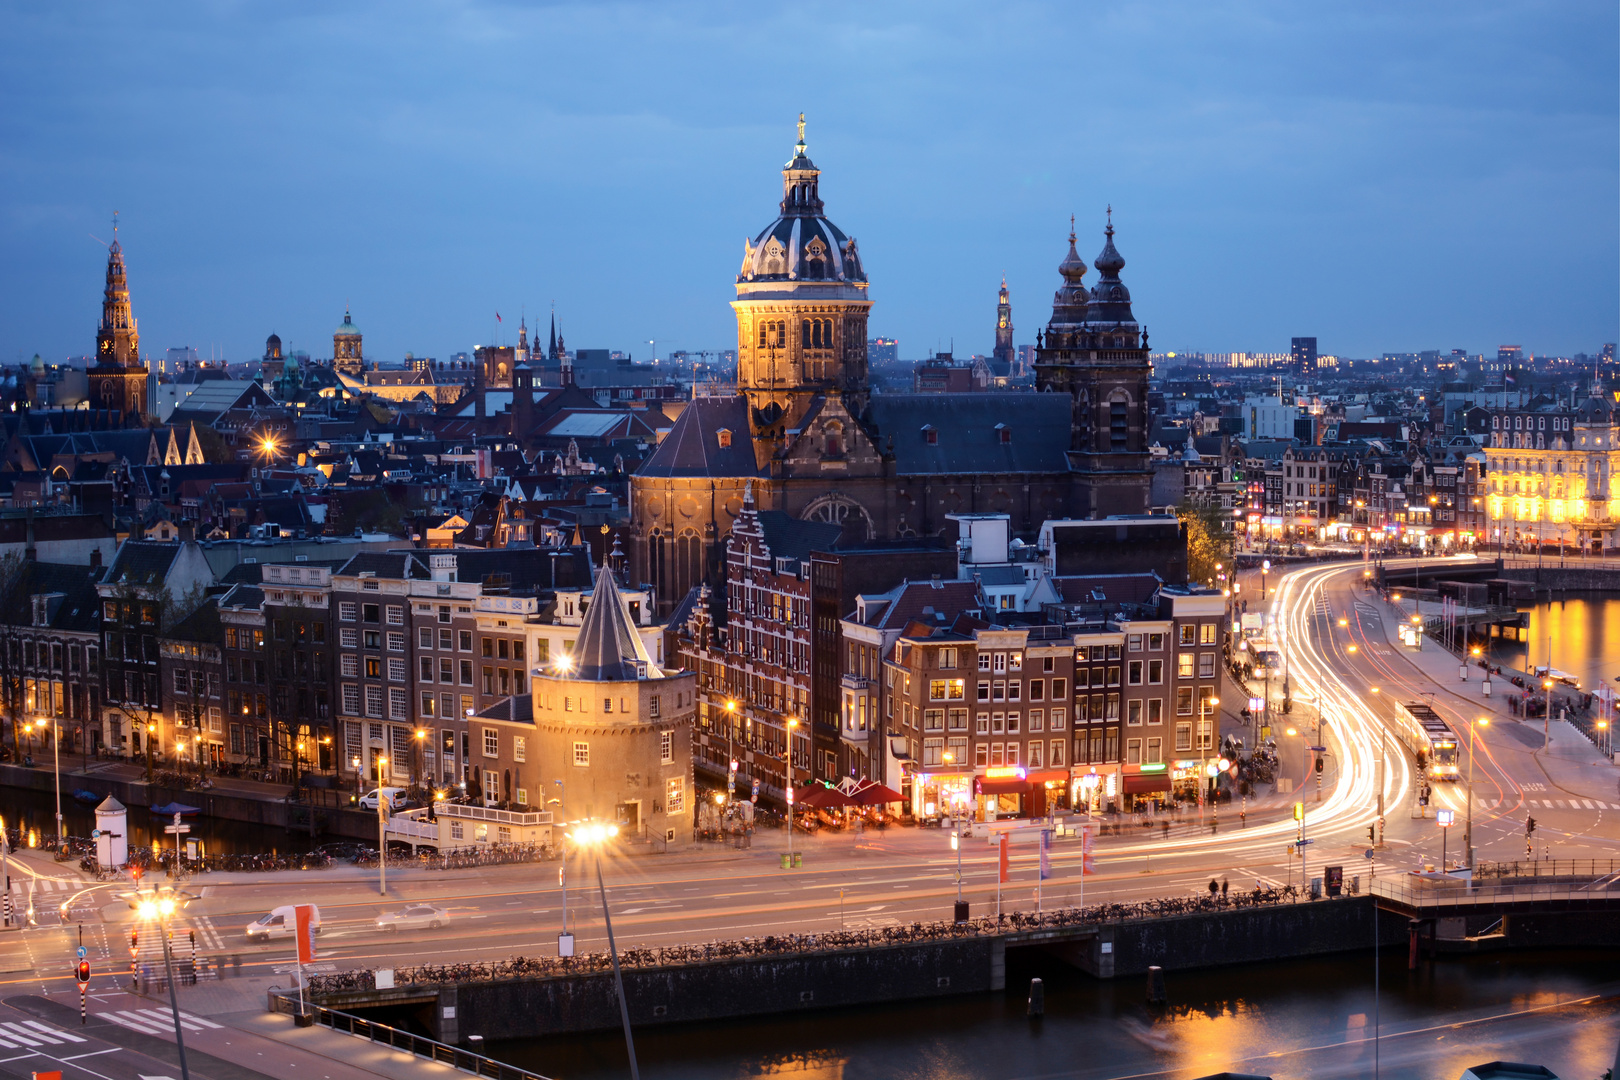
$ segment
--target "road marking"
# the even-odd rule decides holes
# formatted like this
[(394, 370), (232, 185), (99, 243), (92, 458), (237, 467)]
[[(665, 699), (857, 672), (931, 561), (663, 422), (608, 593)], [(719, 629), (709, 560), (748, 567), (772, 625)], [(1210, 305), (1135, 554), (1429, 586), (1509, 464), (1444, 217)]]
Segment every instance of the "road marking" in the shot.
[(35, 1048), (42, 1045), (86, 1042), (84, 1038), (51, 1028), (37, 1021), (23, 1021), (21, 1022), (0, 1022), (0, 1042), (4, 1043), (6, 1048)]
[[(173, 1015), (167, 1010), (155, 1009), (108, 1012), (101, 1015), (121, 1025), (143, 1033), (164, 1036), (173, 1034)], [(179, 1016), (182, 1028), (188, 1031), (197, 1032), (220, 1028), (220, 1024), (181, 1010)]]

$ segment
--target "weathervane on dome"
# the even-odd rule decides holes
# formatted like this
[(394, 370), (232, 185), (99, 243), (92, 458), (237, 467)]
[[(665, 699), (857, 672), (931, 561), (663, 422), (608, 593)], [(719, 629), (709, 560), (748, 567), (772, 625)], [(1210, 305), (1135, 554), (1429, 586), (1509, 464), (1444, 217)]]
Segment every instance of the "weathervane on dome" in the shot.
[(805, 114), (800, 112), (797, 124), (797, 148), (800, 154), (804, 153), (805, 147)]

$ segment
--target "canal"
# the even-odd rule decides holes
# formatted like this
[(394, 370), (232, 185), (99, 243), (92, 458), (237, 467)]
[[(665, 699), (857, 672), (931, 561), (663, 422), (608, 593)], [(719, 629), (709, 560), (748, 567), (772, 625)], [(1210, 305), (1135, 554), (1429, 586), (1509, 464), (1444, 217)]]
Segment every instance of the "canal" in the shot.
[(1606, 683), (1611, 689), (1620, 690), (1615, 676), (1620, 676), (1620, 654), (1614, 643), (1620, 643), (1620, 596), (1610, 593), (1573, 594), (1561, 599), (1524, 608), (1529, 617), (1524, 642), (1503, 641), (1492, 648), (1495, 662), (1528, 668), (1532, 667), (1549, 666), (1576, 675), (1583, 690), (1589, 692)]
[[(1015, 959), (1009, 954), (1008, 993), (641, 1031), (636, 1036), (640, 1073), (650, 1080), (723, 1080), (769, 1076), (825, 1080), (1098, 1080), (1106, 1078), (1197, 1077), (1226, 1070), (1272, 1076), (1280, 1080), (1368, 1078), (1375, 1076), (1373, 960), (1371, 954), (1168, 975), (1169, 1007), (1149, 1010), (1140, 978), (1102, 984), (1037, 953)], [(1454, 1080), (1469, 1066), (1500, 1059), (1540, 1063), (1564, 1080), (1599, 1080), (1615, 1062), (1620, 1029), (1620, 988), (1612, 955), (1508, 954), (1442, 961), (1409, 973), (1403, 948), (1383, 953), (1378, 1001), (1377, 1075), (1387, 1080)], [(623, 1039), (618, 1033), (489, 1045), (493, 1056), (561, 1080), (619, 1080), (627, 1074)], [(1025, 987), (1034, 975), (1046, 980), (1046, 1016), (1034, 1022), (1025, 1016)]]
[[(202, 841), (209, 854), (294, 853), (308, 851), (316, 844), (336, 838), (323, 836), (312, 843), (307, 832), (218, 819), (197, 815), (185, 819), (192, 828), (190, 837)], [(54, 834), (54, 793), (5, 787), (1, 812), (8, 829), (21, 825), (42, 840)], [(145, 808), (130, 807), (128, 818), (131, 845), (151, 847), (155, 837), (169, 843), (162, 830), (173, 819), (155, 815)], [(65, 831), (67, 836), (88, 837), (95, 828), (94, 804), (76, 800), (65, 782), (62, 798)]]

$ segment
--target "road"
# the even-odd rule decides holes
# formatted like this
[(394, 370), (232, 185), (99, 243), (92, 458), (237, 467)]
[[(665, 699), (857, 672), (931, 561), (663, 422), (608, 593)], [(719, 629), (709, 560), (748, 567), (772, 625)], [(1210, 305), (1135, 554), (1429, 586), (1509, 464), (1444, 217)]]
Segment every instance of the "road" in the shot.
[[(1344, 865), (1346, 877), (1397, 874), (1440, 860), (1441, 837), (1432, 817), (1418, 817), (1413, 760), (1386, 731), (1395, 702), (1433, 691), (1436, 708), (1462, 725), (1476, 703), (1431, 681), (1385, 639), (1385, 620), (1401, 617), (1360, 589), (1361, 563), (1314, 566), (1279, 575), (1269, 604), (1280, 622), (1295, 706), (1287, 718), (1301, 733), (1279, 737), (1281, 755), (1300, 780), (1320, 703), (1327, 763), (1319, 796), (1313, 780), (1304, 786), (1307, 875), (1316, 877), (1325, 864)], [(957, 858), (944, 831), (898, 829), (797, 839), (804, 867), (785, 871), (777, 864), (783, 838), (765, 837), (749, 852), (709, 844), (673, 858), (606, 857), (604, 868), (619, 944), (656, 944), (894, 924), (948, 917), (957, 893)], [(390, 872), (388, 898), (378, 897), (375, 873), (349, 869), (310, 874), (211, 874), (187, 885), (200, 895), (187, 910), (179, 943), (184, 952), (195, 929), (200, 955), (239, 957), (243, 975), (284, 975), (292, 962), (289, 942), (247, 945), (243, 927), (272, 906), (312, 900), (322, 907), (321, 970), (553, 954), (564, 922), (558, 862), (442, 872), (400, 868)], [(1086, 902), (1190, 894), (1221, 878), (1237, 889), (1301, 882), (1289, 795), (1264, 800), (1240, 827), (1235, 807), (1224, 807), (1219, 821), (1098, 839), (1098, 872), (1083, 879)], [(1475, 770), (1475, 845), (1482, 860), (1524, 857), (1523, 815), (1533, 811), (1557, 858), (1614, 857), (1620, 799), (1597, 800), (1554, 788), (1525, 724), (1498, 722), (1484, 731)], [(67, 888), (38, 884), (42, 926), (0, 939), (0, 988), (49, 986), (68, 974), (72, 945), (66, 928), (49, 926)], [(68, 921), (85, 924), (97, 971), (127, 972), (132, 912), (103, 891), (84, 895)], [(569, 866), (568, 921), (582, 951), (605, 947), (600, 904), (588, 863), (576, 855)], [(996, 910), (995, 851), (981, 839), (964, 844), (962, 894), (976, 914)], [(1052, 876), (1038, 887), (1045, 907), (1080, 901), (1079, 852), (1073, 841), (1060, 841), (1052, 851)], [(1036, 908), (1038, 852), (1033, 843), (1013, 847), (1012, 881), (1000, 891), (1003, 910)], [(378, 931), (379, 913), (415, 901), (433, 902), (449, 912), (448, 924), (438, 930)], [(1457, 809), (1459, 825), (1447, 839), (1452, 856), (1460, 850), (1466, 796), (1460, 785), (1439, 785), (1435, 804)], [(1367, 829), (1378, 819), (1381, 787), (1386, 828), (1370, 861)], [(1542, 809), (1532, 804), (1556, 798), (1572, 805)], [(37, 873), (62, 876), (48, 864)]]

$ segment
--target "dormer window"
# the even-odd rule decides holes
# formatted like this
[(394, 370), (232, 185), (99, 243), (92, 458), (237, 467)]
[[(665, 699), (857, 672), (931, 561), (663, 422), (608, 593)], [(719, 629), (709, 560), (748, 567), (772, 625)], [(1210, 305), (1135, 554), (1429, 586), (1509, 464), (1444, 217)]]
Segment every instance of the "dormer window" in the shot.
[(922, 427), (921, 431), (926, 444), (931, 445), (938, 445), (938, 429), (931, 424), (927, 424)]
[(1009, 426), (1004, 423), (998, 423), (995, 427), (998, 442), (1003, 445), (1009, 445), (1011, 442), (1011, 430)]
[(718, 445), (722, 449), (731, 447), (732, 443), (732, 430), (723, 428), (718, 430), (716, 434)]

